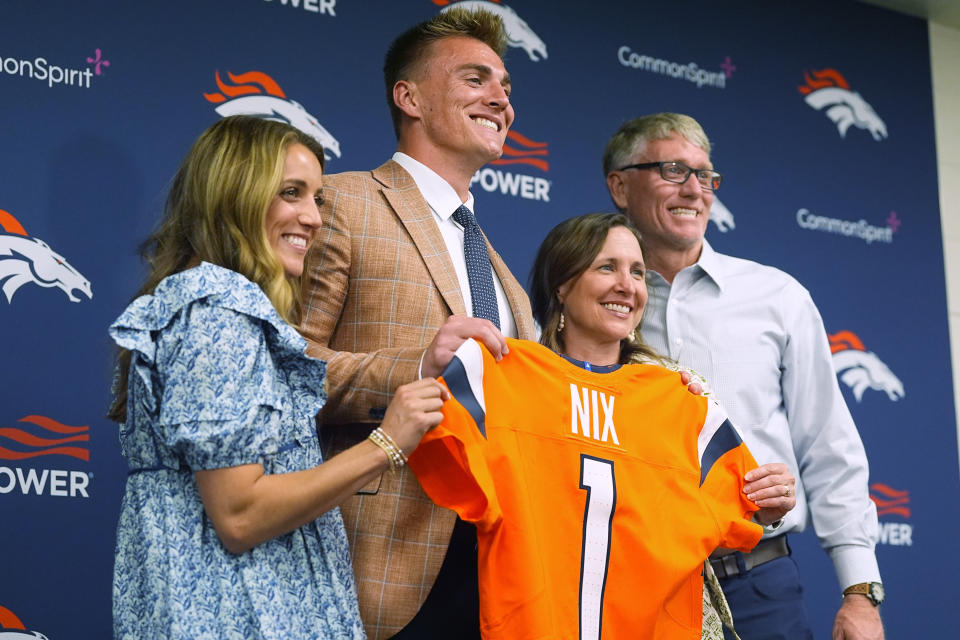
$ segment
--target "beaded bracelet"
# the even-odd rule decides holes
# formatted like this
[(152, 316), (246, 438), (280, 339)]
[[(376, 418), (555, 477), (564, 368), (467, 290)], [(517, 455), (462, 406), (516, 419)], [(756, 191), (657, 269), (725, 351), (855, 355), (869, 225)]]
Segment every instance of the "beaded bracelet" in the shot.
[(391, 472), (395, 472), (399, 468), (403, 466), (407, 463), (407, 458), (391, 437), (379, 427), (378, 427), (369, 434), (368, 438), (386, 453), (388, 460)]

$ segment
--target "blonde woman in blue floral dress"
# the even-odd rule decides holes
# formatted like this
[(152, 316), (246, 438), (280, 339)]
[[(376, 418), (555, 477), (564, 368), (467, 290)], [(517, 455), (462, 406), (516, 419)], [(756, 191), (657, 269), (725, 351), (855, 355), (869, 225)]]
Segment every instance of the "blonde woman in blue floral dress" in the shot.
[(129, 470), (119, 519), (113, 589), (115, 638), (363, 639), (346, 536), (337, 504), (384, 470), (402, 464), (425, 431), (439, 421), (443, 390), (433, 379), (400, 387), (377, 436), (325, 461), (321, 458), (313, 418), (325, 401), (325, 363), (304, 356), (305, 342), (293, 328), (299, 317), (299, 283), (305, 252), (321, 223), (323, 150), (312, 138), (284, 124), (240, 116), (220, 120), (199, 138), (174, 177), (161, 225), (143, 249), (152, 271), (136, 298), (109, 329), (120, 349), (115, 397), (109, 416), (121, 424), (121, 445)]

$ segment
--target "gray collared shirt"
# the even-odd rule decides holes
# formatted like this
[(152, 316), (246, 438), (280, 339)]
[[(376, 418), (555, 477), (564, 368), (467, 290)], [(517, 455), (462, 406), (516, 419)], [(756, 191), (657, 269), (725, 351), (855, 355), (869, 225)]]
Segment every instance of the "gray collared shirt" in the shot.
[(641, 327), (643, 338), (657, 351), (706, 376), (717, 397), (744, 436), (745, 441), (758, 463), (785, 462), (797, 478), (797, 504), (776, 534), (803, 531), (811, 519), (822, 546), (831, 555), (841, 586), (881, 580), (874, 550), (878, 527), (876, 509), (868, 493), (868, 465), (863, 445), (837, 383), (822, 319), (807, 290), (789, 275), (775, 268), (717, 253), (705, 240), (699, 262), (679, 272), (671, 285), (658, 273), (648, 270), (647, 283), (649, 295)]

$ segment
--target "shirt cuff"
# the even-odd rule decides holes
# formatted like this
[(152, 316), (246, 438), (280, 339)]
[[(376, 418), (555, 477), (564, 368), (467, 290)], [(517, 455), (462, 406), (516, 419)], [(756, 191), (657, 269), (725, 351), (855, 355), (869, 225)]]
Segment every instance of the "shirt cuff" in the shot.
[(766, 534), (776, 532), (784, 524), (784, 520), (785, 519), (781, 518), (776, 521), (767, 525), (763, 525), (763, 533)]
[(869, 547), (854, 545), (840, 545), (827, 551), (834, 565), (841, 591), (854, 584), (869, 582), (882, 582), (874, 550)]
[(751, 518), (753, 522), (761, 526), (763, 530), (764, 535), (775, 532), (784, 524), (784, 518), (781, 518), (769, 524), (762, 524), (757, 518), (756, 511)]

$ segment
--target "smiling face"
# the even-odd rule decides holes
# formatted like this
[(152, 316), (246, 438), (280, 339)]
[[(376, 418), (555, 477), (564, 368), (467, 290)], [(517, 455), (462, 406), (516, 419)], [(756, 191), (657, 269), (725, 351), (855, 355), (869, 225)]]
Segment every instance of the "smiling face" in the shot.
[(308, 248), (321, 222), (319, 206), (322, 202), (322, 169), (316, 156), (304, 145), (295, 142), (286, 149), (282, 179), (277, 193), (269, 205), (265, 220), (265, 231), (270, 245), (288, 276), (299, 277), (303, 270), (303, 262)]
[(561, 285), (557, 292), (565, 318), (563, 341), (566, 355), (600, 365), (615, 364), (618, 360), (621, 341), (639, 324), (647, 297), (647, 292), (644, 279), (645, 269), (640, 246), (636, 236), (622, 225), (611, 228), (600, 251), (584, 272)]
[(410, 119), (402, 126), (398, 148), (443, 175), (445, 170), (453, 170), (469, 178), (484, 164), (500, 157), (507, 132), (514, 119), (514, 112), (509, 100), (511, 88), (510, 79), (500, 58), (489, 46), (474, 38), (453, 35), (431, 43), (411, 80), (399, 81), (395, 87), (394, 96), (398, 106)]
[[(688, 264), (693, 264), (699, 256), (714, 196), (712, 191), (701, 188), (695, 176), (691, 175), (683, 185), (663, 180), (657, 168), (639, 170), (611, 171), (607, 180), (611, 195), (615, 203), (633, 222), (642, 234), (645, 250), (679, 252), (689, 259)], [(713, 169), (708, 153), (676, 133), (669, 138), (648, 142), (642, 153), (631, 159), (629, 164), (652, 162), (677, 161), (695, 169)]]

